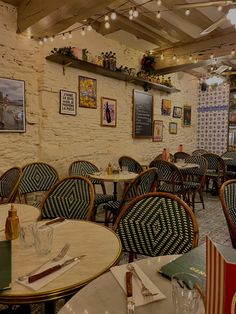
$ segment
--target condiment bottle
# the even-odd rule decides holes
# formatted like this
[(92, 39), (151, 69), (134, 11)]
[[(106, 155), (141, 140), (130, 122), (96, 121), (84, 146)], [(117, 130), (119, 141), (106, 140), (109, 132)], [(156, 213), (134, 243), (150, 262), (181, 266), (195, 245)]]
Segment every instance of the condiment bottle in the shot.
[(107, 174), (110, 175), (112, 174), (112, 168), (111, 163), (109, 163), (107, 169)]
[(167, 153), (166, 148), (163, 149), (162, 158), (163, 160), (167, 161)]
[(5, 235), (7, 240), (11, 240), (15, 239), (19, 237), (19, 219), (17, 215), (17, 212), (13, 204), (12, 204), (10, 209), (8, 212), (8, 216), (6, 220), (5, 227)]
[(183, 152), (183, 146), (184, 145), (180, 144), (178, 150), (179, 152)]

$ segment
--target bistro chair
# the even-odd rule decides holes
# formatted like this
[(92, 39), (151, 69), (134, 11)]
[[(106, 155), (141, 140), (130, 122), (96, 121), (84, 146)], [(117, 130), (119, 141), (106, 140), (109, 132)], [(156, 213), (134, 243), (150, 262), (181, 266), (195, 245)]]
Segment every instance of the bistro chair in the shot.
[[(114, 197), (115, 196), (106, 193), (106, 190), (104, 182), (102, 180), (98, 180), (90, 178), (89, 174), (92, 174), (99, 171), (98, 167), (94, 164), (88, 161), (82, 160), (79, 160), (72, 162), (70, 166), (69, 167), (69, 176), (83, 176), (89, 179), (93, 185), (94, 187), (95, 194), (94, 201), (94, 205), (95, 209), (94, 213), (96, 216), (96, 211), (98, 206), (102, 204), (104, 204), (110, 201), (113, 201)], [(96, 191), (96, 187), (100, 187), (102, 192), (103, 193), (97, 193)]]
[(175, 162), (180, 159), (181, 160), (186, 160), (186, 157), (187, 159), (190, 155), (188, 153), (184, 152), (178, 152), (174, 153), (174, 160)]
[(20, 178), (22, 174), (22, 171), (20, 167), (12, 167), (3, 173), (0, 178), (0, 203), (5, 203), (14, 202), (15, 198), (16, 198), (17, 190)]
[[(229, 180), (230, 179), (236, 178), (236, 151), (226, 151), (226, 152), (221, 155), (221, 156), (225, 163), (226, 165), (226, 176)], [(232, 160), (224, 160), (223, 157), (229, 158)]]
[(181, 197), (185, 200), (186, 194), (184, 187), (183, 177), (179, 169), (172, 163), (160, 159), (156, 159), (151, 162), (149, 166), (157, 168), (158, 174), (158, 176), (157, 191), (171, 193), (175, 194)]
[(123, 206), (129, 202), (134, 198), (140, 195), (142, 195), (150, 192), (154, 190), (157, 183), (158, 173), (156, 168), (149, 168), (138, 175), (127, 187), (125, 191), (121, 200), (114, 201), (108, 202), (105, 206), (104, 204), (105, 214), (105, 224), (108, 226), (110, 222), (114, 224), (114, 222), (117, 217)]
[(25, 165), (22, 169), (23, 173), (19, 182), (18, 189), (18, 195), (20, 202), (32, 205), (38, 207), (40, 203), (40, 201), (43, 197), (46, 192), (59, 180), (59, 176), (55, 168), (48, 164), (43, 162), (35, 162)]
[(185, 253), (197, 246), (198, 242), (199, 232), (198, 225), (194, 214), (189, 206), (185, 202), (175, 195), (167, 193), (158, 192), (154, 192), (143, 195), (137, 197), (124, 206), (116, 220), (113, 229), (118, 235), (122, 243), (123, 251), (128, 252), (131, 262), (134, 254), (139, 254), (149, 256), (156, 256), (174, 254), (180, 254)]
[(204, 149), (197, 149), (192, 152), (192, 156), (201, 155), (206, 154), (204, 153), (208, 153), (208, 151)]
[(236, 181), (234, 178), (233, 180), (229, 180), (223, 183), (220, 189), (220, 199), (225, 218), (227, 223), (230, 236), (232, 245), (236, 250)]
[(143, 168), (140, 163), (131, 157), (127, 156), (121, 156), (118, 161), (119, 165), (121, 169), (124, 167), (128, 167), (128, 171), (136, 173), (140, 173), (143, 172)]
[(40, 205), (41, 215), (41, 219), (48, 218), (50, 219), (58, 217), (63, 217), (69, 219), (78, 219), (91, 220), (93, 216), (94, 200), (94, 189), (92, 183), (87, 178), (78, 176), (70, 176), (62, 179), (54, 185), (46, 195)]
[(218, 194), (218, 190), (221, 186), (224, 181), (225, 181), (226, 173), (225, 168), (226, 168), (224, 160), (219, 155), (211, 153), (207, 153), (202, 155), (207, 161), (208, 163), (208, 168), (206, 174), (206, 191), (208, 191), (210, 182), (212, 182), (212, 194)]
[(194, 212), (195, 206), (195, 199), (196, 193), (198, 193), (200, 198), (200, 202), (202, 203), (203, 209), (205, 209), (204, 199), (203, 197), (203, 193), (205, 185), (206, 171), (207, 173), (208, 164), (207, 160), (202, 156), (200, 155), (196, 155), (194, 156), (190, 156), (186, 158), (185, 162), (187, 163), (198, 164), (199, 166), (200, 167), (185, 169), (183, 171), (183, 175), (184, 175), (186, 179), (184, 182), (185, 189), (189, 192), (188, 193), (189, 202), (191, 205)]

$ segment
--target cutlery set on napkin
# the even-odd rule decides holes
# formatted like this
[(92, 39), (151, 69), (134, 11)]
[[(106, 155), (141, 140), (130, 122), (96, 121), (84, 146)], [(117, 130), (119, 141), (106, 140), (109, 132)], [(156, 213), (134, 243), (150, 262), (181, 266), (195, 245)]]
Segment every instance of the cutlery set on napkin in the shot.
[(166, 297), (141, 269), (137, 264), (133, 263), (132, 264), (117, 266), (111, 268), (112, 273), (126, 294), (127, 300), (127, 314), (134, 314), (135, 307), (143, 305), (160, 300), (165, 299)]

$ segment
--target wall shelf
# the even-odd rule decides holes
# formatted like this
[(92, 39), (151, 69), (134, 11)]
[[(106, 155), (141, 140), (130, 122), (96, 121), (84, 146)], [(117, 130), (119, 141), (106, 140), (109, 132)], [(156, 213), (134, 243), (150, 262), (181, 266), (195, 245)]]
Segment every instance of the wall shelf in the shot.
[(63, 73), (65, 73), (65, 68), (68, 67), (72, 67), (91, 72), (108, 77), (114, 78), (115, 79), (120, 80), (142, 86), (145, 90), (151, 89), (151, 88), (169, 93), (177, 92), (181, 91), (173, 87), (168, 87), (164, 85), (152, 82), (136, 77), (130, 76), (122, 72), (114, 71), (109, 70), (95, 64), (88, 62), (76, 59), (71, 58), (60, 54), (55, 53), (46, 57), (47, 60), (63, 65)]

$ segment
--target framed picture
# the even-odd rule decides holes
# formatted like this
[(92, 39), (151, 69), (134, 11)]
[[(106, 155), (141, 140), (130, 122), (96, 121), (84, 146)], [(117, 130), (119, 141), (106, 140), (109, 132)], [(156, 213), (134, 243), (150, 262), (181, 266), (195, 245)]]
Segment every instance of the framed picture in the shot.
[(191, 126), (191, 106), (184, 106), (183, 111), (183, 126)]
[(183, 108), (179, 107), (174, 106), (173, 109), (173, 117), (176, 118), (181, 118), (182, 116), (182, 109)]
[(0, 132), (25, 132), (26, 130), (25, 104), (25, 82), (21, 80), (12, 79), (4, 78), (0, 78)]
[(177, 134), (177, 123), (173, 122), (169, 122), (169, 133), (172, 134)]
[(163, 121), (161, 120), (154, 120), (153, 123), (153, 142), (159, 142), (163, 141)]
[(77, 101), (76, 102), (77, 94), (74, 92), (64, 90), (60, 90), (60, 108), (59, 113), (69, 115), (76, 115)]
[(80, 76), (79, 77), (79, 106), (82, 107), (96, 109), (97, 107), (97, 83), (96, 79)]
[(101, 125), (104, 126), (116, 127), (117, 115), (117, 101), (114, 99), (103, 97), (101, 99)]
[(162, 100), (162, 110), (161, 108), (162, 112), (161, 111), (162, 115), (170, 115), (171, 113), (171, 100), (163, 99)]
[(149, 93), (138, 90), (134, 90), (133, 93), (133, 138), (152, 138), (153, 136), (153, 96)]

